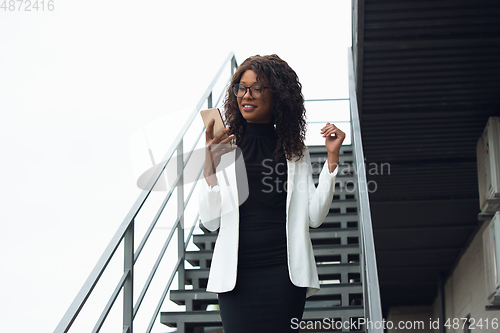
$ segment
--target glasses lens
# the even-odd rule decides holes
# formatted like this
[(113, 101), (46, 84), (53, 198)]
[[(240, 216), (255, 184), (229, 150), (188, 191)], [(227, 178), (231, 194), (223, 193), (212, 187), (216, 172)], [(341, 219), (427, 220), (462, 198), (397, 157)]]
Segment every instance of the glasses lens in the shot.
[(260, 86), (252, 86), (251, 88), (250, 86), (252, 96), (255, 98), (261, 98), (262, 96), (263, 88)]
[(233, 86), (233, 93), (238, 97), (243, 97), (245, 95), (246, 91), (246, 87), (240, 84), (236, 84), (234, 85)]

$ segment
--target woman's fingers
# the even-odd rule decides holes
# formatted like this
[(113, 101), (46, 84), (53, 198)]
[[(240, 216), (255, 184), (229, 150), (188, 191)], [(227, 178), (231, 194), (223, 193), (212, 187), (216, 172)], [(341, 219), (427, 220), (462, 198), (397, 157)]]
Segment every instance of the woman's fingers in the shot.
[(216, 137), (217, 139), (217, 143), (221, 142), (221, 138), (226, 134), (229, 132), (229, 128), (225, 128), (225, 129), (219, 132)]
[(328, 130), (328, 129), (335, 128), (335, 126), (333, 124), (327, 123), (321, 130), (322, 133)]
[(234, 138), (234, 134), (233, 134), (222, 140), (221, 139), (224, 134), (228, 134), (226, 133), (230, 130), (227, 128), (216, 135), (208, 144), (209, 145), (217, 145), (216, 148), (220, 146), (219, 145), (223, 147), (224, 145), (222, 144), (226, 144), (228, 143)]
[(232, 147), (227, 147), (227, 145), (223, 142), (222, 141), (219, 143), (212, 144), (212, 152), (218, 157), (222, 156), (222, 155), (235, 149), (236, 147), (236, 145), (230, 146)]
[(227, 143), (228, 143), (234, 138), (234, 134), (218, 142), (216, 142), (218, 138), (215, 138), (208, 144), (209, 148), (215, 159), (216, 159), (223, 155), (224, 154), (233, 150), (238, 146), (234, 145), (230, 146), (232, 147), (227, 147)]
[(327, 123), (320, 131), (323, 137), (326, 137), (331, 136), (334, 134), (338, 137), (343, 138), (345, 135), (345, 133), (343, 132), (333, 124)]
[(223, 144), (228, 143), (234, 138), (234, 134), (231, 134), (231, 135), (219, 142), (219, 143)]
[(211, 139), (212, 141), (214, 137), (213, 133), (214, 123), (215, 122), (213, 118), (212, 120), (210, 120), (206, 128), (206, 140), (207, 144)]
[(331, 136), (333, 134), (338, 130), (334, 125), (326, 125), (321, 131), (321, 132), (323, 135), (323, 137)]

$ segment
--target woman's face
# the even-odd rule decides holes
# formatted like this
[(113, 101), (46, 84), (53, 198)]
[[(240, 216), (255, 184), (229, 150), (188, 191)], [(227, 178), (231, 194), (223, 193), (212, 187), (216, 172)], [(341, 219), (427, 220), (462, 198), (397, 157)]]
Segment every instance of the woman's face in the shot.
[[(268, 123), (272, 121), (272, 113), (273, 93), (271, 89), (264, 89), (262, 98), (253, 98), (250, 93), (250, 89), (247, 89), (245, 95), (242, 97), (237, 97), (237, 102), (242, 115), (248, 122), (255, 123)], [(265, 82), (258, 82), (256, 73), (252, 70), (248, 70), (243, 73), (239, 83), (247, 87), (256, 85), (265, 86)]]

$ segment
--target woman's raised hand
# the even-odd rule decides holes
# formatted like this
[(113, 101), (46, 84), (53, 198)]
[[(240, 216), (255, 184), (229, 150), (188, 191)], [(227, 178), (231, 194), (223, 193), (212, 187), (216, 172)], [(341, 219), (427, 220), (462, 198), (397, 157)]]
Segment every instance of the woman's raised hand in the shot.
[[(345, 133), (338, 128), (333, 124), (327, 122), (325, 126), (321, 130), (322, 135), (325, 139), (325, 145), (327, 149), (328, 153), (333, 154), (339, 155), (341, 145), (345, 138)], [(336, 134), (333, 137), (332, 134)]]
[[(217, 166), (218, 166), (221, 160), (221, 156), (235, 149), (238, 146), (234, 145), (229, 148), (224, 144), (231, 142), (229, 141), (234, 138), (234, 135), (231, 135), (224, 139), (221, 139), (223, 135), (229, 133), (229, 128), (227, 128), (216, 135), (214, 135), (214, 125), (215, 121), (212, 119), (208, 124), (206, 130), (206, 150), (204, 167), (204, 171), (203, 171), (205, 178), (215, 175)], [(209, 184), (213, 182), (207, 180)]]

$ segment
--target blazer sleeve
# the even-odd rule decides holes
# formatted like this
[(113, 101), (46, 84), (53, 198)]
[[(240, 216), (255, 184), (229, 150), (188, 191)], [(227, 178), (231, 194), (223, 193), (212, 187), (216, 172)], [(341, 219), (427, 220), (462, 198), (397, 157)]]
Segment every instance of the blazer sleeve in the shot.
[(312, 166), (309, 152), (308, 149), (305, 153), (306, 157), (306, 161), (308, 168), (308, 184), (309, 206), (309, 225), (314, 228), (319, 227), (323, 222), (329, 211), (333, 198), (335, 187), (335, 182), (338, 171), (338, 165), (332, 173), (329, 172), (328, 161), (325, 162), (319, 176), (319, 182), (317, 188), (314, 184), (312, 173)]
[(211, 188), (203, 177), (199, 180), (202, 183), (199, 187), (198, 193), (199, 205), (199, 213), (201, 221), (206, 228), (211, 231), (214, 231), (218, 229), (220, 225), (221, 205), (221, 198), (220, 187), (218, 184)]

